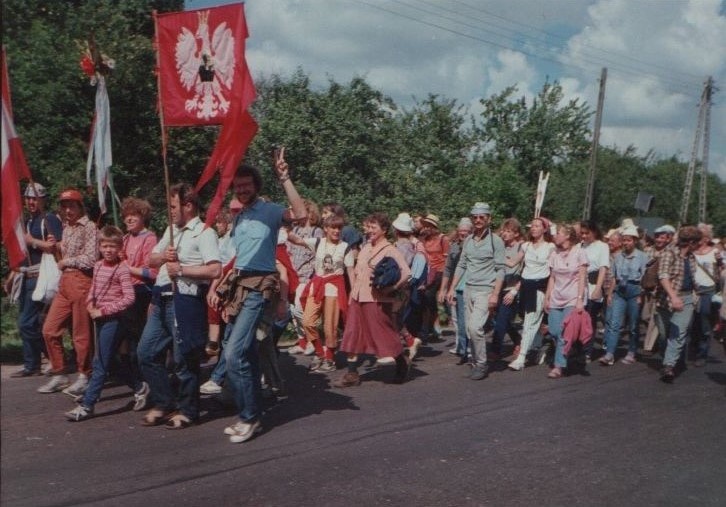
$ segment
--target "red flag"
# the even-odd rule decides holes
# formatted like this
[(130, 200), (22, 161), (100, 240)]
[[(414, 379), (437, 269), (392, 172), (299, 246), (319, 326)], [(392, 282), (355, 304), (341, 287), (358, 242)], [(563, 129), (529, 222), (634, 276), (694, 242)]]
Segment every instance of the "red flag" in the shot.
[(157, 39), (159, 58), (160, 103), (164, 126), (217, 125), (222, 123), (229, 115), (233, 105), (233, 94), (239, 92), (245, 110), (254, 99), (254, 89), (245, 60), (245, 41), (248, 35), (243, 4), (233, 4), (213, 8), (161, 14), (157, 15)]
[(2, 126), (1, 141), (2, 163), (1, 175), (2, 195), (2, 241), (8, 252), (8, 261), (11, 269), (19, 267), (23, 262), (27, 254), (22, 217), (23, 207), (20, 189), (20, 178), (30, 179), (30, 175), (20, 142), (15, 131), (12, 116), (5, 52), (3, 49), (2, 56)]
[(245, 58), (245, 40), (248, 35), (243, 4), (234, 4), (214, 8), (160, 15), (157, 19), (157, 36), (159, 56), (160, 105), (164, 126), (204, 125), (221, 124), (220, 134), (213, 152), (196, 185), (198, 191), (220, 170), (220, 180), (214, 197), (207, 212), (207, 225), (211, 225), (222, 204), (235, 172), (257, 131), (257, 124), (247, 110), (255, 98), (255, 89)]

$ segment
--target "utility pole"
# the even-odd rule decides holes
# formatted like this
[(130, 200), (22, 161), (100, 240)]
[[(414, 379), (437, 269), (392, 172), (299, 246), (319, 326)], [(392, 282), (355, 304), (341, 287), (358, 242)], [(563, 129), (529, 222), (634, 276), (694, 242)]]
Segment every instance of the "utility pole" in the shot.
[[(679, 226), (687, 222), (687, 218), (690, 198), (697, 161), (698, 150), (704, 130), (709, 131), (707, 125), (710, 125), (710, 103), (712, 87), (712, 79), (710, 76), (704, 85), (704, 87), (701, 97), (697, 124), (691, 156), (686, 176), (679, 219)], [(701, 182), (699, 198), (699, 220), (705, 220), (706, 193), (706, 176), (708, 152), (708, 138), (710, 135), (707, 131), (706, 135), (707, 141), (704, 142), (703, 151), (704, 162), (701, 173)], [(708, 122), (705, 120), (708, 116)]]
[(710, 121), (711, 99), (713, 87), (713, 81), (710, 75), (707, 80), (705, 89), (706, 101), (704, 117), (704, 131), (703, 148), (701, 162), (700, 188), (699, 197), (699, 212), (698, 214), (699, 222), (706, 223), (706, 207), (707, 199), (706, 194), (708, 170), (709, 147), (710, 141)]
[(587, 185), (585, 201), (582, 217), (585, 220), (590, 218), (592, 206), (594, 189), (596, 167), (597, 153), (598, 150), (603, 108), (605, 95), (605, 90), (607, 75), (607, 68), (603, 67), (601, 73), (599, 93), (592, 144), (590, 160), (590, 167)]

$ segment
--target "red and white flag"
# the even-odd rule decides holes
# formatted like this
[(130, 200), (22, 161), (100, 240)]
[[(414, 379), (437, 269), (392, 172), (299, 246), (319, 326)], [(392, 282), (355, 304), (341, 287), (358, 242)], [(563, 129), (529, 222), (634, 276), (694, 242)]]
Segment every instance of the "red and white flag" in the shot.
[(156, 20), (157, 40), (159, 56), (159, 95), (163, 126), (221, 125), (220, 134), (213, 152), (196, 185), (198, 191), (220, 171), (220, 178), (216, 193), (207, 211), (207, 225), (211, 225), (222, 204), (235, 172), (257, 131), (257, 124), (248, 111), (255, 97), (255, 89), (245, 58), (245, 42), (248, 35), (243, 4), (232, 4), (219, 7), (158, 15)]
[(27, 250), (24, 238), (23, 215), (23, 206), (20, 189), (20, 179), (31, 179), (20, 141), (15, 131), (12, 114), (9, 85), (4, 48), (2, 54), (2, 127), (1, 142), (2, 164), (1, 182), (2, 188), (2, 241), (8, 252), (8, 262), (11, 269), (19, 267), (23, 262), (27, 254)]

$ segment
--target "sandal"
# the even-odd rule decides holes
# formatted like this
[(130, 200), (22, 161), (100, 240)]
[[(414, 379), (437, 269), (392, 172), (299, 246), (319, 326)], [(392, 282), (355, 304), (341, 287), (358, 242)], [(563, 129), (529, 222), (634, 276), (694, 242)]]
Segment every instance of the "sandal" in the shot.
[(147, 427), (157, 426), (162, 424), (166, 422), (173, 414), (172, 412), (164, 411), (157, 409), (151, 409), (144, 417), (141, 421), (140, 424)]
[(205, 353), (209, 356), (217, 356), (219, 352), (219, 342), (209, 340), (206, 344), (205, 347)]
[(177, 413), (167, 419), (165, 426), (166, 429), (177, 430), (181, 429), (185, 429), (193, 425), (193, 422), (186, 416), (180, 413)]
[(562, 370), (559, 368), (555, 367), (549, 372), (548, 377), (548, 378), (553, 379), (560, 379), (563, 375)]

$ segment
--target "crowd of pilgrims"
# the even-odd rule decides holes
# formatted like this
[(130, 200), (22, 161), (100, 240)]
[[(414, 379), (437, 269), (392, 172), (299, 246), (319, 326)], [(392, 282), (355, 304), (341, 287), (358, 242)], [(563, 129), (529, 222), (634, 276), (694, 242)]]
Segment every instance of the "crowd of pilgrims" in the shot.
[[(711, 225), (674, 227), (667, 225), (645, 232), (627, 218), (604, 235), (596, 222), (554, 223), (541, 215), (526, 222), (507, 217), (494, 229), (488, 203), (462, 204), (463, 217), (452, 231), (444, 231), (435, 213), (399, 213), (393, 220), (378, 211), (367, 216), (358, 230), (347, 221), (344, 209), (337, 203), (318, 204), (297, 196), (282, 158), (274, 166), (290, 206), (274, 205), (259, 195), (262, 180), (254, 168), (238, 173), (233, 187), (235, 195), (210, 228), (203, 225), (198, 197), (190, 185), (178, 184), (171, 189), (172, 231), (168, 227), (160, 240), (148, 227), (152, 209), (148, 201), (130, 196), (122, 201), (121, 213), (125, 231), (113, 226), (97, 227), (85, 214), (82, 193), (68, 188), (58, 196), (58, 215), (43, 185), (32, 183), (25, 192), (28, 262), (8, 278), (5, 289), (19, 305), (18, 328), (23, 341), (24, 365), (12, 377), (46, 376), (37, 392), (69, 394), (77, 404), (64, 415), (73, 422), (91, 418), (110, 372), (133, 390), (133, 410), (149, 409), (141, 424), (182, 430), (198, 421), (200, 395), (217, 395), (230, 388), (239, 410), (239, 419), (223, 431), (233, 443), (245, 441), (261, 431), (259, 397), (286, 397), (287, 391), (278, 353), (308, 355), (310, 373), (333, 375), (333, 388), (352, 388), (366, 377), (358, 372), (363, 360), (375, 355), (379, 365), (390, 365), (395, 383), (405, 383), (419, 348), (439, 340), (445, 324), (454, 329), (453, 364), (468, 365), (471, 380), (483, 380), (497, 361), (511, 371), (546, 362), (548, 379), (559, 379), (591, 362), (604, 366), (631, 365), (648, 357), (662, 360), (660, 380), (672, 383), (688, 363), (705, 366), (712, 342), (723, 341), (723, 242), (713, 238)], [(49, 302), (33, 300), (42, 254), (52, 253), (62, 274), (57, 295)], [(68, 329), (74, 346), (70, 358), (62, 343)], [(282, 336), (293, 346), (277, 347)], [(74, 369), (79, 373), (71, 384), (68, 373)]]

